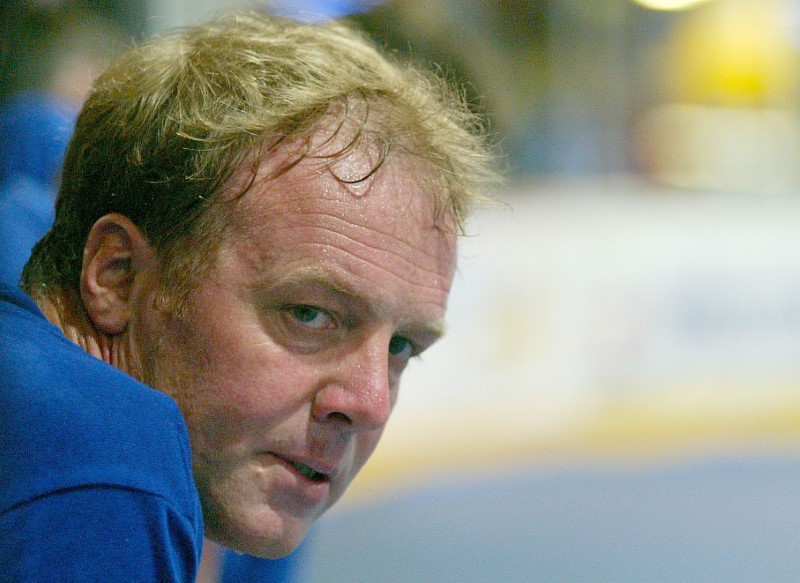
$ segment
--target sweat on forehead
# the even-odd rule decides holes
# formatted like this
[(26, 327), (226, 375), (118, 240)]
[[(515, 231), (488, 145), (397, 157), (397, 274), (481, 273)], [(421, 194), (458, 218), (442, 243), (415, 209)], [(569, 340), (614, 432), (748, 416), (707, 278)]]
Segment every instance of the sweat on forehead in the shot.
[(279, 173), (300, 159), (307, 158), (323, 161), (332, 171), (338, 161), (347, 158), (348, 154), (357, 152), (361, 161), (361, 168), (348, 168), (347, 173), (342, 175), (334, 172), (337, 179), (347, 183), (355, 183), (366, 179), (379, 168), (391, 151), (399, 150), (411, 153), (418, 138), (413, 137), (411, 132), (403, 130), (388, 104), (379, 99), (371, 99), (358, 94), (335, 101), (306, 133), (289, 141), (278, 138), (267, 157), (270, 168), (269, 172)]
[[(323, 179), (315, 187), (316, 192), (307, 192), (312, 196), (323, 196), (333, 191), (346, 193), (357, 199), (369, 195), (385, 164), (391, 163), (396, 171), (413, 177), (420, 187), (417, 191), (423, 194), (431, 204), (420, 205), (430, 209), (432, 221), (441, 229), (452, 231), (455, 227), (451, 216), (436, 217), (438, 203), (445, 198), (442, 190), (446, 188), (438, 170), (425, 158), (415, 154), (411, 138), (390, 127), (391, 121), (375, 107), (361, 99), (333, 108), (320, 119), (318, 124), (305, 135), (291, 139), (279, 139), (258, 149), (233, 175), (226, 188), (225, 199), (236, 199), (260, 184), (265, 191), (271, 190), (267, 183), (275, 181), (301, 164), (312, 173), (293, 174), (293, 180), (306, 180), (313, 174)], [(398, 192), (394, 205), (409, 206), (413, 203), (406, 194)], [(319, 192), (320, 183), (328, 182), (331, 187)]]
[[(252, 167), (243, 167), (236, 176), (239, 205), (245, 215), (252, 214), (255, 206), (268, 209), (272, 213), (304, 213), (319, 206), (335, 202), (337, 209), (358, 214), (366, 207), (381, 207), (387, 220), (392, 223), (401, 217), (413, 218), (419, 225), (454, 232), (454, 225), (441, 219), (442, 225), (437, 224), (436, 203), (434, 194), (435, 172), (427, 162), (395, 149), (384, 157), (377, 159), (376, 146), (365, 143), (333, 157), (306, 155), (300, 158), (287, 152), (275, 153), (283, 159), (276, 160), (268, 154), (254, 176)], [(273, 172), (276, 165), (281, 172)], [(284, 163), (287, 158), (291, 164)]]

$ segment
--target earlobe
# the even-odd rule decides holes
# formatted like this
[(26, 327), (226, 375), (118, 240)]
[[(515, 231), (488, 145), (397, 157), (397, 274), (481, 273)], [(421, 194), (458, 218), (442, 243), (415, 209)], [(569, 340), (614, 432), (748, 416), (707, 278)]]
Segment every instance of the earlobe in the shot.
[(113, 213), (102, 217), (93, 226), (89, 234), (84, 248), (83, 263), (80, 281), (80, 293), (88, 315), (97, 329), (111, 336), (125, 332), (130, 316), (131, 295), (137, 275), (152, 265), (154, 254), (140, 230), (124, 215)]

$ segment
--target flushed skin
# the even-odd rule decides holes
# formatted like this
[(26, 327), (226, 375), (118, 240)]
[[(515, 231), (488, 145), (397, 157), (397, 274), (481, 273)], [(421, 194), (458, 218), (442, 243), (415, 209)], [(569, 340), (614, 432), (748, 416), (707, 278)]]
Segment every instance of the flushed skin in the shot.
[[(121, 363), (134, 375), (174, 397), (186, 416), (192, 442), (195, 472), (209, 535), (223, 544), (255, 555), (275, 557), (288, 553), (300, 542), (313, 521), (338, 499), (375, 448), (396, 399), (401, 374), (409, 359), (431, 345), (440, 335), (455, 263), (455, 234), (435, 224), (432, 198), (425, 190), (425, 164), (406, 156), (391, 157), (369, 179), (346, 185), (337, 176), (364, 165), (367, 153), (356, 149), (337, 162), (336, 176), (327, 163), (310, 156), (276, 179), (258, 180), (236, 204), (216, 262), (192, 295), (182, 318), (157, 308), (157, 261), (136, 274), (125, 301), (117, 301), (119, 314), (110, 320), (124, 322), (124, 331), (113, 339)], [(112, 215), (105, 220), (124, 227), (127, 223)], [(85, 288), (104, 290), (89, 280)], [(128, 237), (140, 236), (131, 228)]]

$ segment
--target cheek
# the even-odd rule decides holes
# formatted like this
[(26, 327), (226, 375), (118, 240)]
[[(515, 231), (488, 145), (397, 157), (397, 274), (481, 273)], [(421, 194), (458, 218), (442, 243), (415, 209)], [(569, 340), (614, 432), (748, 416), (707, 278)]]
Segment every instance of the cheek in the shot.
[(356, 449), (354, 457), (354, 473), (361, 469), (368, 460), (375, 449), (382, 435), (383, 431), (370, 431), (359, 434), (356, 438)]
[(227, 442), (245, 439), (247, 435), (260, 435), (296, 415), (308, 414), (313, 380), (299, 363), (275, 346), (251, 344), (235, 347), (227, 343), (213, 353), (205, 351), (202, 358), (204, 364), (195, 371), (194, 382), (185, 398), (190, 402), (186, 408), (191, 411), (193, 425), (204, 433), (207, 440), (215, 442)]

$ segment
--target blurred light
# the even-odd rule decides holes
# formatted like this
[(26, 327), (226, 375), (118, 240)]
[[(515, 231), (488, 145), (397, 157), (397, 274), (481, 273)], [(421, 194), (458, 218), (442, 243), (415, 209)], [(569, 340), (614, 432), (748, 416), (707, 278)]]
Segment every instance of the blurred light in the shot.
[(684, 10), (709, 1), (710, 0), (633, 0), (638, 4), (650, 9), (658, 10), (673, 11)]
[(681, 102), (708, 105), (750, 107), (785, 107), (794, 102), (797, 89), (798, 75), (798, 54), (792, 42), (786, 22), (788, 16), (785, 3), (777, 0), (763, 0), (758, 2), (721, 2), (692, 13), (679, 22), (666, 46), (667, 52), (663, 68), (663, 79), (668, 85), (672, 98)]

